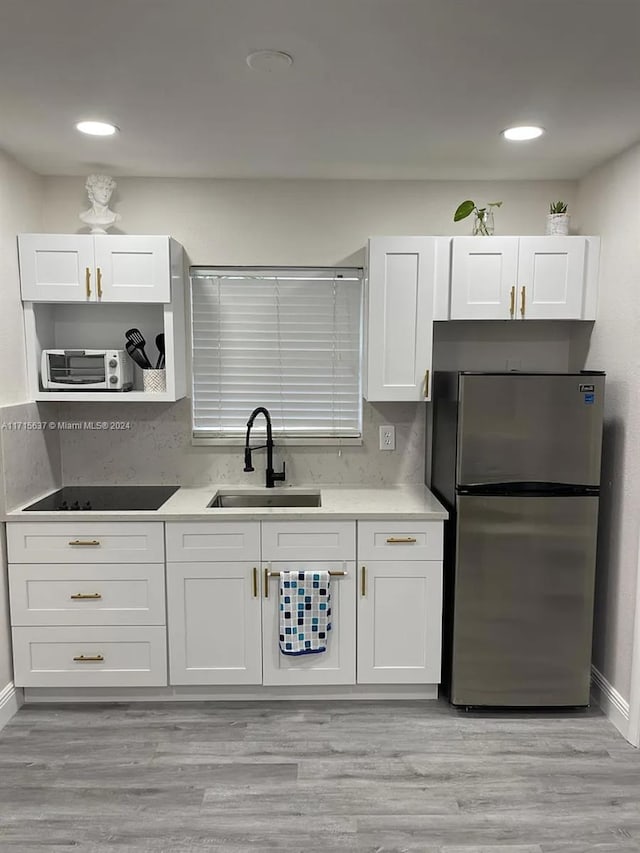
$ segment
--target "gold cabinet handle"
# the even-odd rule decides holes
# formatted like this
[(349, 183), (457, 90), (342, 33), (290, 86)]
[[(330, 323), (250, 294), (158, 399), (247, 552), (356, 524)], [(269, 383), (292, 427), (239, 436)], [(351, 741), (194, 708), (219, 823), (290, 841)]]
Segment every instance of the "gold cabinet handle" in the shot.
[(510, 292), (510, 318), (513, 319), (515, 311), (515, 295), (516, 287), (512, 285)]
[(253, 597), (256, 598), (258, 597), (258, 572), (257, 567), (254, 566), (252, 569), (252, 587)]
[(71, 600), (97, 600), (102, 599), (101, 593), (77, 593), (75, 594), (71, 594), (70, 597)]
[(103, 294), (102, 285), (102, 273), (100, 267), (97, 267), (97, 291), (98, 299), (101, 299)]
[(415, 544), (417, 540), (415, 537), (390, 537), (385, 540), (389, 544)]
[(91, 298), (91, 289), (90, 282), (91, 272), (89, 267), (86, 267), (85, 272), (85, 278), (86, 294), (87, 298)]
[(425, 371), (424, 386), (425, 386), (424, 395), (425, 398), (428, 398), (429, 394), (430, 372), (429, 368)]
[(97, 540), (81, 540), (78, 539), (67, 542), (71, 546), (99, 546), (101, 541)]
[(524, 285), (521, 290), (521, 308), (520, 310), (521, 316), (524, 320), (525, 314), (525, 309), (526, 289)]
[(361, 594), (364, 598), (366, 595), (366, 567), (363, 565), (361, 569)]
[(264, 568), (264, 597), (266, 600), (269, 596), (269, 579), (270, 573), (268, 568)]
[(97, 662), (104, 662), (104, 657), (99, 654), (94, 656), (88, 656), (82, 655), (76, 656), (72, 659), (76, 662), (88, 663)]

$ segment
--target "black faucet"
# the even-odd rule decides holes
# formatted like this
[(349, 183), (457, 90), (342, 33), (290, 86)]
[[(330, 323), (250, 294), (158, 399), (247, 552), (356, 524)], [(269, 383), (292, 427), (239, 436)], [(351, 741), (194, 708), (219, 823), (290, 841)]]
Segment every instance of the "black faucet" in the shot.
[[(273, 449), (274, 445), (272, 437), (272, 428), (270, 415), (267, 409), (263, 407), (258, 407), (253, 410), (247, 423), (247, 429), (244, 453), (245, 463), (244, 472), (253, 472), (252, 459), (251, 454), (253, 450), (261, 449), (266, 447), (267, 451), (266, 488), (273, 488), (276, 481), (285, 481), (285, 465), (284, 461), (282, 472), (275, 472), (273, 469)], [(251, 429), (255, 419), (258, 414), (263, 414), (265, 418), (266, 422), (267, 437), (266, 444), (257, 446), (252, 448), (249, 444)]]

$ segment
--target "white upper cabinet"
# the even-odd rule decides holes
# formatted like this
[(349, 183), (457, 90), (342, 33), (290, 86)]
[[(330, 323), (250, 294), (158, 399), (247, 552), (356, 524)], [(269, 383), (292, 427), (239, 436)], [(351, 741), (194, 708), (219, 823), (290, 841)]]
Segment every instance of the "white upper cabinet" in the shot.
[(518, 295), (517, 310), (523, 319), (582, 319), (584, 290), (586, 244), (584, 238), (561, 237), (521, 237), (519, 248), (518, 279)]
[(452, 239), (452, 267), (450, 319), (504, 319), (513, 318), (517, 270), (519, 237), (460, 237)]
[(365, 367), (363, 393), (365, 399), (372, 401), (417, 401), (430, 399), (430, 378), (432, 361), (434, 300), (439, 239), (434, 237), (408, 236), (404, 237), (375, 237), (368, 240), (368, 266)]
[(599, 253), (599, 239), (594, 237), (552, 237), (453, 237), (452, 244), (450, 319), (566, 319), (595, 320), (597, 301), (597, 280)]
[(171, 299), (172, 259), (174, 270), (182, 263), (177, 257), (180, 251), (179, 244), (165, 236), (23, 234), (18, 237), (22, 296), (25, 301), (53, 302), (168, 303)]

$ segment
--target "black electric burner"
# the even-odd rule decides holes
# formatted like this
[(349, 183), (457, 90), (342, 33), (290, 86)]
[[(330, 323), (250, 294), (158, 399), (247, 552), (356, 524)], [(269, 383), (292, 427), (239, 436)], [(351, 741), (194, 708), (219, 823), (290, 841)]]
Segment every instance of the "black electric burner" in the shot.
[(145, 486), (130, 485), (126, 486), (66, 486), (29, 506), (25, 507), (23, 511), (122, 511), (157, 510), (178, 490), (179, 486)]

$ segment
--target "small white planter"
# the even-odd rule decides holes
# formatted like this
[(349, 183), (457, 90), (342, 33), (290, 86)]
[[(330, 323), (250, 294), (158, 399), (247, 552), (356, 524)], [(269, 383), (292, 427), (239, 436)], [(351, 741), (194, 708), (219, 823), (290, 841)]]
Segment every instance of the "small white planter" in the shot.
[(553, 214), (547, 214), (546, 235), (565, 236), (569, 235), (569, 215), (565, 213), (557, 213)]

